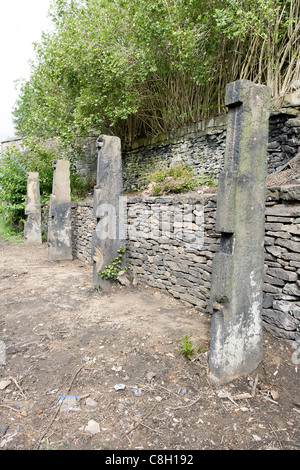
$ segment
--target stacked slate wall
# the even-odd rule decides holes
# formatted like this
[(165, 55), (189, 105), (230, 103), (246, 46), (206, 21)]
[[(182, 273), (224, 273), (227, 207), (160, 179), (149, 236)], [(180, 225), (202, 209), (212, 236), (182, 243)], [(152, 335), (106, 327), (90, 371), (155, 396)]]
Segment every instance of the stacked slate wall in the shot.
[(140, 280), (153, 287), (165, 289), (176, 298), (180, 299), (186, 306), (197, 306), (201, 312), (209, 312), (208, 305), (212, 259), (214, 254), (219, 248), (219, 235), (214, 232), (214, 227), (216, 204), (216, 193), (193, 196), (186, 195), (171, 197), (161, 197), (129, 198), (128, 203), (128, 229), (127, 252), (129, 260)]
[(125, 191), (130, 191), (139, 188), (144, 182), (142, 177), (143, 173), (149, 173), (161, 162), (168, 166), (172, 163), (183, 161), (190, 165), (194, 170), (194, 174), (198, 176), (205, 175), (217, 177), (223, 167), (226, 136), (227, 115), (223, 115), (209, 120), (196, 123), (156, 137), (157, 138), (141, 139), (134, 143), (131, 149), (124, 149), (122, 154), (123, 162), (123, 186)]
[(300, 185), (296, 186), (285, 186), (269, 190), (266, 210), (265, 237), (265, 273), (263, 315), (266, 329), (271, 332), (274, 336), (291, 341), (300, 339), (300, 215)]
[[(127, 199), (127, 232), (126, 252), (128, 261), (140, 281), (153, 287), (165, 290), (188, 306), (197, 308), (200, 312), (211, 313), (209, 305), (211, 270), (213, 256), (219, 249), (219, 234), (215, 232), (216, 191), (164, 197), (135, 197)], [(263, 316), (265, 328), (275, 336), (290, 343), (300, 338), (300, 185), (269, 188), (266, 204), (265, 265)], [(92, 212), (93, 200), (87, 200), (72, 204), (73, 252), (73, 256), (86, 263), (91, 263), (91, 235), (96, 223)]]
[[(185, 127), (169, 133), (163, 134), (151, 139), (141, 139), (133, 144), (132, 149), (123, 149), (123, 185), (125, 191), (135, 190), (142, 186), (144, 181), (142, 177), (143, 173), (150, 173), (160, 161), (167, 165), (179, 161), (187, 162), (194, 170), (194, 174), (199, 177), (203, 175), (216, 177), (217, 179), (223, 167), (226, 138), (227, 115), (223, 115)], [(273, 112), (269, 120), (268, 172), (272, 173), (286, 163), (300, 152), (300, 105), (291, 107), (287, 101), (284, 107)]]

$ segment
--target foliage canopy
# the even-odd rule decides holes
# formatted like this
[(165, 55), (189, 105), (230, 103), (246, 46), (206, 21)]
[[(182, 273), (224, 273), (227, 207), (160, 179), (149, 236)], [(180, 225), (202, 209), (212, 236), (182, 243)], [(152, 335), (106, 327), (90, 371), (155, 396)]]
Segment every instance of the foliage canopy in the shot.
[(243, 78), (266, 84), (272, 88), (274, 96), (283, 96), (300, 76), (300, 44), (299, 37), (300, 23), (299, 0), (80, 0), (53, 0), (50, 12), (54, 26), (54, 31), (43, 34), (41, 42), (35, 45), (37, 60), (32, 66), (31, 77), (22, 87), (14, 112), (16, 126), (22, 135), (43, 139), (57, 136), (65, 149), (75, 145), (77, 136), (83, 136), (90, 131), (118, 135), (124, 143), (131, 143), (136, 137), (154, 135), (222, 112), (225, 86), (228, 82)]
[(51, 150), (45, 152), (45, 149), (35, 146), (36, 151), (25, 154), (14, 148), (2, 153), (1, 157), (0, 174), (0, 214), (3, 219), (10, 220), (13, 224), (24, 219), (25, 202), (27, 191), (27, 172), (34, 171), (39, 171), (39, 176), (41, 199), (41, 204), (48, 200), (52, 185), (52, 175), (53, 177), (52, 163), (54, 156)]

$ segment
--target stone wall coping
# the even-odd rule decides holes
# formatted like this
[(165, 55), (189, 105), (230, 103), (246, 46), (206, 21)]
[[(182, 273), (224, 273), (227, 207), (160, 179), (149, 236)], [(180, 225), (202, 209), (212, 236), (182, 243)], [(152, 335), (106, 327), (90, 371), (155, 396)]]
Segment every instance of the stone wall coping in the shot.
[[(130, 204), (146, 203), (151, 204), (178, 204), (201, 203), (207, 203), (209, 200), (217, 202), (217, 191), (213, 191), (209, 192), (176, 194), (160, 196), (143, 196), (143, 195), (127, 197), (127, 202)], [(276, 201), (280, 200), (291, 201), (300, 201), (300, 184), (288, 184), (290, 185), (275, 186), (267, 188), (267, 201), (273, 200)], [(71, 205), (72, 209), (78, 206), (83, 207), (93, 207), (93, 198), (82, 201), (72, 201)]]
[[(143, 147), (149, 147), (161, 143), (164, 145), (178, 141), (182, 137), (192, 136), (193, 134), (199, 136), (208, 134), (221, 132), (227, 129), (227, 113), (226, 113), (182, 127), (174, 130), (151, 137), (146, 137), (138, 139), (131, 144), (123, 147), (123, 151), (128, 152), (140, 149)], [(285, 95), (282, 99), (274, 98), (272, 100), (272, 105), (270, 115), (273, 117), (277, 115), (280, 116), (281, 114), (288, 115), (295, 117), (299, 116), (300, 99), (300, 92), (294, 93), (296, 92)]]
[(215, 201), (217, 200), (217, 192), (208, 192), (206, 193), (192, 194), (188, 193), (182, 194), (177, 194), (161, 196), (140, 196), (132, 197), (128, 198), (128, 203), (131, 204), (145, 203), (152, 204), (186, 204), (205, 203), (210, 200)]
[(93, 198), (90, 199), (82, 201), (81, 200), (77, 201), (73, 201), (71, 202), (71, 206), (72, 208), (76, 208), (77, 206), (84, 207), (93, 207)]

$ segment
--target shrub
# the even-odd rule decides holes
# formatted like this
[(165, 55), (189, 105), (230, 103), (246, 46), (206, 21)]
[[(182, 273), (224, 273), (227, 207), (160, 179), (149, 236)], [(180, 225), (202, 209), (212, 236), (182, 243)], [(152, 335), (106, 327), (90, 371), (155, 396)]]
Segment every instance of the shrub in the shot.
[[(125, 250), (121, 247), (118, 251), (117, 249), (118, 256), (112, 260), (110, 265), (106, 265), (104, 270), (102, 270), (97, 274), (101, 276), (101, 278), (114, 281), (117, 280), (119, 274), (122, 269), (122, 260)], [(128, 269), (126, 266), (124, 270)]]
[(181, 193), (186, 191), (190, 191), (196, 188), (198, 182), (194, 175), (191, 167), (183, 162), (178, 162), (168, 168), (162, 165), (155, 171), (148, 175), (148, 181), (152, 186), (152, 195), (160, 195), (164, 193)]
[(24, 159), (19, 152), (11, 152), (11, 151), (1, 155), (0, 172), (0, 214), (6, 219), (10, 219), (12, 222), (16, 222), (24, 218), (24, 212), (27, 187), (27, 181), (26, 176), (27, 168)]

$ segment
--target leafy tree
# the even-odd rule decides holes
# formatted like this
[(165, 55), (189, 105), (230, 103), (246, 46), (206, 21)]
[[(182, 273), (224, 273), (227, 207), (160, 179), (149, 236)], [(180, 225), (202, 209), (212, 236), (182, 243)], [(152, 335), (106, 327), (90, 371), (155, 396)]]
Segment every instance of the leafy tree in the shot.
[(16, 221), (24, 217), (24, 211), (27, 187), (26, 172), (26, 166), (23, 160), (16, 157), (15, 153), (9, 152), (1, 156), (0, 175), (0, 212), (3, 217), (12, 221)]
[(53, 0), (50, 12), (55, 28), (53, 32), (44, 34), (41, 43), (36, 45), (37, 61), (33, 64), (30, 80), (23, 85), (14, 113), (17, 127), (23, 135), (43, 139), (55, 136), (59, 138), (59, 152), (77, 151), (78, 136), (83, 136), (89, 131), (119, 135), (124, 143), (131, 143), (137, 136), (154, 135), (223, 112), (224, 92), (227, 83), (242, 77), (271, 86), (275, 97), (284, 94), (299, 76), (300, 69), (299, 54), (300, 50), (299, 33), (300, 25), (299, 0), (168, 0)]
[(35, 150), (25, 154), (16, 149), (11, 149), (2, 153), (0, 163), (0, 214), (6, 219), (10, 220), (13, 224), (17, 224), (24, 219), (24, 213), (27, 190), (27, 172), (34, 171), (39, 171), (41, 202), (41, 206), (49, 199), (49, 195), (51, 191), (53, 174), (52, 166), (53, 156), (53, 150), (46, 150), (37, 146), (36, 145)]

